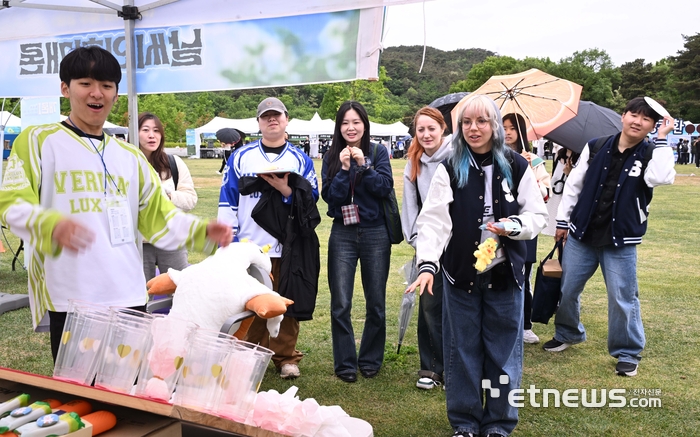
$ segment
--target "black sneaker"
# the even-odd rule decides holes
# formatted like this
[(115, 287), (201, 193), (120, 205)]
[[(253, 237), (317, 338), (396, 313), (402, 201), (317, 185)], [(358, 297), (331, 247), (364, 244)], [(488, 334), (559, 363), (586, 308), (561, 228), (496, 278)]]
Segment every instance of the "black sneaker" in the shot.
[(634, 363), (626, 362), (618, 362), (616, 366), (616, 370), (615, 371), (617, 375), (622, 376), (627, 376), (631, 377), (637, 375), (637, 371), (638, 365)]
[(566, 349), (572, 345), (573, 344), (569, 343), (561, 342), (553, 338), (553, 339), (547, 342), (543, 345), (543, 349), (546, 351), (553, 352), (560, 352)]
[(455, 432), (452, 437), (479, 437), (470, 432)]

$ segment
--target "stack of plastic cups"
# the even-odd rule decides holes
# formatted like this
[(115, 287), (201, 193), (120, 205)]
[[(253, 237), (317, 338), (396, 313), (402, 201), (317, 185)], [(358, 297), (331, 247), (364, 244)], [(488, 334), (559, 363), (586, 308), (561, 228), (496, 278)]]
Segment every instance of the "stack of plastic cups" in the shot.
[(144, 352), (150, 340), (150, 327), (154, 317), (153, 315), (131, 309), (118, 307), (111, 307), (112, 317), (112, 326), (105, 340), (105, 345), (103, 353), (103, 357), (97, 372), (95, 386), (117, 392), (130, 393), (133, 387), (140, 368)]
[(142, 364), (136, 391), (137, 396), (165, 401), (169, 401), (175, 388), (176, 383), (182, 372), (185, 357), (192, 338), (198, 327), (195, 323), (169, 316), (156, 315), (151, 325), (151, 340)]
[(193, 336), (185, 358), (182, 374), (177, 383), (174, 398), (174, 403), (187, 408), (205, 412), (213, 412), (220, 385), (226, 381), (224, 370), (227, 358), (237, 340), (233, 336), (216, 331), (203, 329), (198, 329)]
[(228, 378), (221, 386), (221, 390), (217, 399), (215, 413), (245, 424), (247, 416), (254, 410), (256, 396), (270, 360), (273, 355), (273, 351), (252, 343), (237, 340), (227, 360), (225, 371)]
[(54, 378), (88, 386), (92, 384), (101, 359), (105, 339), (111, 327), (111, 314), (108, 307), (79, 300), (69, 300), (69, 307), (57, 356), (53, 376)]

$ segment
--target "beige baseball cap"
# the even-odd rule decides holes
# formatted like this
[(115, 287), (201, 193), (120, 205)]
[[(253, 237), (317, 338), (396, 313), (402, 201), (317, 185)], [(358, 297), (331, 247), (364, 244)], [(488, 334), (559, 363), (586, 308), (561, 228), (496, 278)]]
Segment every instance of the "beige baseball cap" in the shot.
[(273, 97), (268, 97), (261, 102), (258, 106), (257, 111), (257, 116), (258, 118), (264, 113), (268, 111), (274, 111), (280, 113), (288, 113), (286, 106), (278, 99)]

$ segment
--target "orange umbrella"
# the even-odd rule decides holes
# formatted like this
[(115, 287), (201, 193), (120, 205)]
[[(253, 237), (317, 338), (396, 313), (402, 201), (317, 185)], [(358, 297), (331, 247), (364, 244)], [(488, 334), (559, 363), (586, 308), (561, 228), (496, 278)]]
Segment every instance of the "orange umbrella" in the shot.
[(493, 99), (503, 115), (510, 113), (519, 113), (525, 118), (527, 125), (528, 139), (532, 140), (540, 138), (567, 121), (577, 115), (582, 86), (570, 81), (554, 76), (534, 68), (517, 74), (493, 76), (479, 88), (462, 99), (451, 112), (453, 125), (457, 127), (457, 117), (465, 101), (474, 95), (483, 94)]

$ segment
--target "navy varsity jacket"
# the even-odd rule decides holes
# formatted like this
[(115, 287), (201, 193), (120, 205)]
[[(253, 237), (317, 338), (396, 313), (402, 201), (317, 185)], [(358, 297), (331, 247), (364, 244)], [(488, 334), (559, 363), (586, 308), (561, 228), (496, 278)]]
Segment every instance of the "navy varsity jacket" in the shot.
[[(647, 228), (648, 207), (652, 199), (654, 186), (671, 183), (675, 175), (672, 150), (666, 146), (666, 140), (660, 140), (653, 152), (652, 159), (646, 162), (645, 155), (647, 148), (654, 146), (645, 141), (640, 142), (625, 162), (619, 178), (612, 207), (612, 230), (613, 244), (618, 247), (625, 245), (640, 244)], [(570, 230), (570, 235), (579, 240), (583, 238), (601, 195), (611, 161), (611, 150), (618, 145), (620, 133), (607, 140), (590, 163), (587, 163), (589, 148), (596, 140), (590, 140), (581, 155), (579, 162), (567, 181), (564, 191), (564, 197), (557, 216), (557, 228)], [(566, 221), (566, 204), (575, 201), (570, 217)], [(580, 190), (577, 196), (570, 194), (576, 191), (578, 186)]]

